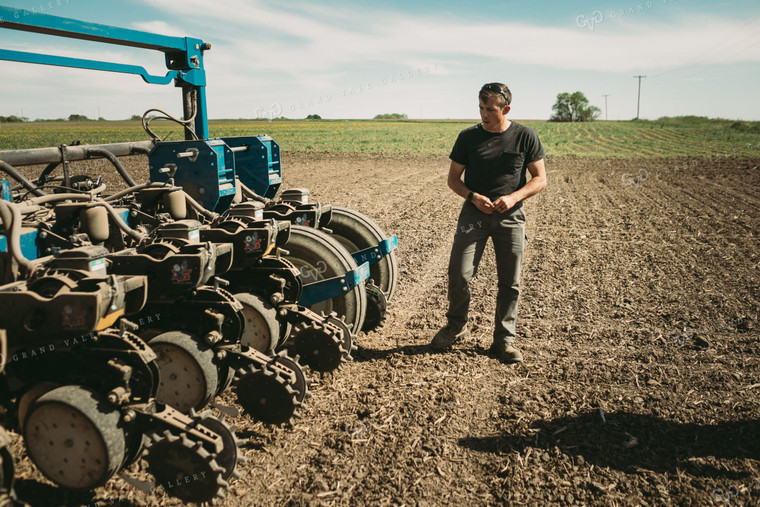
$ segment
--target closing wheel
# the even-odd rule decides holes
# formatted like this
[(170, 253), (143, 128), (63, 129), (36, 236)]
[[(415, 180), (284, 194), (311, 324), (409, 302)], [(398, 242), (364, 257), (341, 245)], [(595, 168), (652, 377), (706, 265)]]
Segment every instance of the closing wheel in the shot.
[[(291, 236), (284, 248), (291, 253), (285, 257), (294, 264), (300, 271), (304, 284), (310, 283), (343, 275), (349, 271), (357, 269), (357, 264), (343, 246), (335, 239), (321, 231), (301, 226), (290, 225)], [(363, 284), (359, 284), (346, 294), (316, 303), (310, 307), (314, 312), (328, 314), (335, 311), (349, 324), (355, 329), (361, 329), (364, 321), (367, 303)]]
[(224, 479), (225, 470), (217, 463), (212, 455), (198, 442), (193, 442), (183, 433), (177, 435), (166, 429), (162, 435), (153, 434), (145, 456), (149, 471), (156, 480), (155, 488), (188, 503), (196, 503), (211, 502), (218, 498), (223, 498), (229, 486)]
[(158, 335), (148, 343), (158, 356), (156, 361), (159, 369), (159, 384), (156, 395), (156, 400), (166, 404), (184, 413), (189, 413), (191, 409), (199, 410), (207, 404), (216, 393), (219, 385), (219, 371), (213, 361), (215, 353), (190, 335), (179, 331), (171, 331)]
[(89, 490), (102, 485), (118, 470), (124, 461), (126, 449), (126, 435), (120, 424), (120, 412), (107, 402), (104, 396), (85, 387), (68, 385), (57, 388), (39, 397), (29, 408), (23, 429), (24, 439), (30, 456), (36, 465), (47, 478), (62, 487), (74, 490)]
[[(332, 230), (332, 236), (340, 242), (350, 254), (375, 246), (388, 238), (379, 226), (367, 216), (355, 210), (332, 206), (332, 217), (328, 227)], [(370, 265), (370, 277), (385, 295), (388, 302), (392, 298), (397, 285), (398, 273), (396, 254), (395, 250), (384, 257), (380, 262)]]
[(292, 386), (296, 394), (296, 398), (298, 402), (303, 402), (305, 398), (311, 396), (309, 389), (311, 382), (309, 378), (305, 375), (301, 366), (299, 363), (299, 357), (292, 358), (285, 351), (281, 351), (273, 358), (273, 362), (288, 368), (294, 372), (294, 377), (290, 385)]
[(245, 323), (241, 340), (243, 344), (262, 352), (271, 355), (278, 344), (280, 333), (280, 325), (277, 319), (277, 310), (268, 302), (259, 296), (248, 293), (239, 293), (234, 296), (243, 306), (242, 312)]
[(241, 442), (236, 437), (232, 429), (222, 420), (212, 415), (211, 411), (206, 411), (198, 415), (200, 420), (200, 424), (217, 434), (222, 438), (223, 446), (223, 450), (219, 453), (215, 455), (215, 460), (224, 470), (222, 477), (226, 482), (233, 476), (237, 478), (240, 474), (236, 470), (238, 464), (243, 458), (240, 451)]
[(387, 309), (387, 298), (380, 288), (370, 282), (365, 284), (368, 306), (364, 323), (362, 330), (368, 332), (379, 328), (385, 320)]
[(253, 365), (249, 365), (247, 369), (241, 369), (238, 373), (238, 377), (234, 389), (239, 403), (248, 414), (260, 421), (270, 424), (282, 424), (290, 421), (300, 404), (296, 398), (296, 393), (288, 380), (280, 376), (265, 366), (257, 370)]
[[(339, 328), (342, 332), (342, 345), (344, 352), (344, 360), (349, 361), (353, 360), (352, 354), (356, 349), (354, 342), (356, 337), (347, 324), (335, 313), (332, 313), (327, 316), (323, 316), (327, 322)], [(368, 292), (368, 304), (369, 302), (369, 294)], [(369, 306), (368, 311), (369, 313)]]
[(293, 355), (298, 355), (302, 363), (308, 366), (313, 370), (325, 373), (337, 370), (350, 356), (350, 350), (345, 350), (343, 340), (332, 329), (315, 322), (310, 324), (300, 323), (295, 326), (289, 339), (287, 347)]

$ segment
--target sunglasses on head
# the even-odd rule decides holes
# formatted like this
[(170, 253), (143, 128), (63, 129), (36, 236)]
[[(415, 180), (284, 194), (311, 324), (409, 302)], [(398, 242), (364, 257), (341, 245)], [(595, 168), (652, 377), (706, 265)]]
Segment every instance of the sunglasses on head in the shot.
[(504, 98), (507, 105), (509, 105), (510, 101), (502, 88), (498, 84), (494, 83), (490, 83), (485, 85), (481, 89), (481, 91), (486, 90), (495, 93), (501, 94)]

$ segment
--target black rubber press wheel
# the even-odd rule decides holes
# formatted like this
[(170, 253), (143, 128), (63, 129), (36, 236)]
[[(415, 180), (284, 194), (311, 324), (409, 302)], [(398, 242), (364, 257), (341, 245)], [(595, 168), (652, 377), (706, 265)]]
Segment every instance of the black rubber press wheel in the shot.
[[(290, 253), (285, 257), (298, 268), (305, 285), (310, 283), (343, 275), (351, 270), (357, 269), (357, 264), (346, 250), (339, 242), (322, 231), (293, 224), (290, 229), (291, 233), (289, 241), (284, 247)], [(310, 307), (314, 312), (329, 314), (334, 311), (356, 332), (361, 329), (364, 321), (367, 304), (366, 294), (363, 283), (344, 294), (327, 300), (316, 303)]]

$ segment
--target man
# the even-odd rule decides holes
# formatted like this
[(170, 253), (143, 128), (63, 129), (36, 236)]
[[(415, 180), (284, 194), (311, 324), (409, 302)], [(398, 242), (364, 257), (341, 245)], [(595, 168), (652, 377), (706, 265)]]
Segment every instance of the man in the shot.
[[(500, 83), (491, 83), (483, 86), (479, 93), (481, 123), (461, 131), (450, 154), (451, 163), (448, 176), (448, 186), (457, 194), (465, 199), (458, 221), (451, 252), (448, 273), (449, 278), (447, 324), (436, 334), (431, 343), (433, 349), (444, 350), (466, 334), (470, 298), (469, 283), (476, 271), (489, 237), (493, 240), (496, 259), (498, 280), (493, 340), (490, 352), (505, 363), (517, 363), (522, 361), (522, 354), (513, 344), (515, 340), (515, 327), (520, 287), (520, 275), (525, 233), (525, 215), (521, 202), (546, 188), (546, 176), (544, 162), (545, 152), (537, 135), (533, 130), (507, 119), (512, 96), (507, 86)], [(526, 172), (530, 172), (532, 178), (526, 182)]]

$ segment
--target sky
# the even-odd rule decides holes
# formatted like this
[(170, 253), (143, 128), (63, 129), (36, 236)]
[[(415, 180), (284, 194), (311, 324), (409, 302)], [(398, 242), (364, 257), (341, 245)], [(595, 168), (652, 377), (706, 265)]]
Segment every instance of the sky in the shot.
[[(0, 5), (69, 18), (175, 36), (199, 38), (213, 46), (205, 54), (209, 118), (303, 118), (313, 113), (329, 119), (367, 119), (379, 114), (402, 113), (413, 119), (472, 119), (478, 117), (477, 92), (485, 82), (505, 82), (513, 93), (512, 119), (549, 119), (558, 93), (580, 91), (602, 111), (600, 119), (629, 120), (637, 116), (651, 120), (664, 116), (692, 115), (760, 121), (760, 4), (755, 0), (730, 1), (676, 0), (486, 1), (473, 4), (460, 1), (294, 1), (278, 3), (255, 0), (36, 0), (22, 1), (0, 0)], [(174, 86), (150, 85), (137, 76), (0, 61), (0, 115), (21, 115), (31, 119), (68, 117), (71, 113), (117, 121), (156, 107), (178, 116), (182, 115), (180, 93)], [(162, 53), (2, 29), (0, 21), (0, 48), (141, 65), (158, 76), (166, 73)]]

